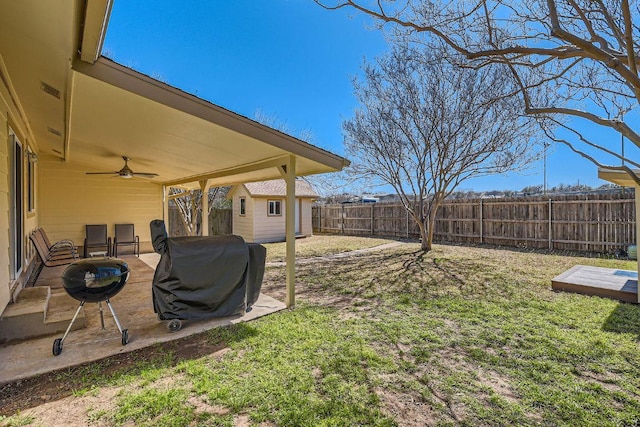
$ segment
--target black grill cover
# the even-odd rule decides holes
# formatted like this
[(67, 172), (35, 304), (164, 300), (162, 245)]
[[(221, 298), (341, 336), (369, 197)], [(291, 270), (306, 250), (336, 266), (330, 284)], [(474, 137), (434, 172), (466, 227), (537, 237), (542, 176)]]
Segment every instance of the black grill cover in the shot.
[(242, 238), (237, 236), (186, 237), (168, 238), (163, 220), (155, 220), (150, 223), (152, 241), (155, 251), (162, 255), (155, 272), (152, 286), (154, 307), (161, 320), (174, 319), (196, 319), (243, 314), (258, 298), (265, 268), (266, 250), (263, 246), (255, 244), (246, 244)]

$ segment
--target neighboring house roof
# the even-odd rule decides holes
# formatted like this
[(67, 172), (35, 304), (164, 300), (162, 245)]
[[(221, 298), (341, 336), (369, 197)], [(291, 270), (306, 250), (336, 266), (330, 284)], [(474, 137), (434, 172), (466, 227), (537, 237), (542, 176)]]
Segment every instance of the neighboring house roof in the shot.
[[(286, 182), (282, 179), (277, 180), (273, 180), (247, 183), (243, 184), (251, 197), (286, 197)], [(308, 182), (297, 178), (295, 192), (297, 198), (317, 198), (319, 196)], [(235, 187), (227, 197), (230, 197), (235, 191)]]

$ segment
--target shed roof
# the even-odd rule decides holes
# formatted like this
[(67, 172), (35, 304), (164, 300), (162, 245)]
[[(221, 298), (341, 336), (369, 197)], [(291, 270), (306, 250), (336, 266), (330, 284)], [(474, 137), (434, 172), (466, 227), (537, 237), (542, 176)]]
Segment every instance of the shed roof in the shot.
[[(252, 197), (286, 196), (286, 182), (282, 179), (273, 180), (247, 183), (244, 186)], [(319, 196), (308, 182), (301, 179), (296, 179), (295, 193), (296, 197), (311, 198), (317, 198)]]

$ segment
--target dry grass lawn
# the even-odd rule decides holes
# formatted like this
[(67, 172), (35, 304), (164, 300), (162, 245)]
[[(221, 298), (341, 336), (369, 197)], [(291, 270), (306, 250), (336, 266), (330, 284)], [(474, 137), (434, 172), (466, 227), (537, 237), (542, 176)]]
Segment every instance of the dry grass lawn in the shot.
[[(139, 361), (119, 368), (106, 362), (59, 374), (59, 381), (75, 381), (76, 393), (61, 400), (52, 399), (43, 405), (25, 409), (4, 419), (5, 425), (282, 426), (511, 426), (630, 426), (640, 424), (640, 307), (602, 298), (552, 292), (550, 278), (577, 264), (634, 269), (635, 262), (485, 247), (436, 245), (430, 253), (422, 254), (417, 243), (408, 243), (391, 249), (297, 266), (297, 307), (247, 324), (220, 329), (192, 338), (202, 347), (216, 350), (176, 359), (171, 348), (150, 349), (138, 357)], [(322, 236), (309, 242), (308, 252), (299, 240), (301, 252), (320, 256), (319, 243), (331, 248), (376, 247), (381, 241)], [(284, 296), (284, 267), (267, 268), (263, 291), (278, 298)]]
[[(348, 236), (334, 235), (315, 235), (309, 237), (296, 240), (296, 256), (299, 258), (310, 258), (347, 252), (360, 249), (370, 248), (392, 242), (397, 240), (390, 239)], [(267, 248), (267, 261), (272, 262), (285, 261), (286, 251), (285, 241), (278, 243), (268, 243), (263, 245)]]

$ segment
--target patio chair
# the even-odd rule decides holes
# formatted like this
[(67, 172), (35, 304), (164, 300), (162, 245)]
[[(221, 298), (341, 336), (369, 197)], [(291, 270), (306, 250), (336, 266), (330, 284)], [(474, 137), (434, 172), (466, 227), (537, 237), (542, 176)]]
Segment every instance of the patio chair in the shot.
[[(112, 250), (111, 243), (111, 237), (107, 236), (107, 224), (100, 224), (96, 225), (85, 225), (86, 236), (84, 242), (84, 257), (86, 258), (93, 253), (98, 252), (105, 252), (105, 255), (110, 255)], [(96, 250), (90, 250), (92, 249), (98, 249)]]
[(46, 246), (48, 251), (54, 253), (64, 253), (71, 252), (77, 256), (77, 248), (72, 240), (66, 239), (60, 240), (52, 244), (46, 233), (44, 229), (39, 227), (34, 230), (34, 232), (40, 235)]
[(76, 261), (78, 257), (76, 250), (59, 248), (56, 250), (49, 250), (41, 234), (36, 229), (29, 234), (30, 239), (34, 245), (38, 254), (41, 259), (44, 266), (51, 267), (69, 264)]
[(118, 255), (118, 246), (133, 246), (134, 255), (137, 255), (139, 258), (140, 253), (139, 236), (135, 235), (134, 224), (115, 224), (115, 235), (113, 247), (113, 252), (115, 257), (119, 256)]

